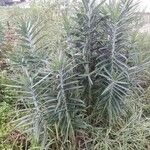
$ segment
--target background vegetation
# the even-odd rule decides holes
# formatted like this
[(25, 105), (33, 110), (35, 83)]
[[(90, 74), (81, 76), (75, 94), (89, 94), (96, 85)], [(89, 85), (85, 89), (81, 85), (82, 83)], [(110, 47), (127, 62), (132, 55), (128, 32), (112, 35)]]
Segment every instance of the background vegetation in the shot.
[(102, 0), (99, 4), (94, 0), (83, 0), (77, 3), (40, 2), (34, 3), (28, 8), (9, 7), (9, 8), (2, 7), (0, 11), (3, 12), (0, 16), (0, 70), (1, 68), (0, 80), (0, 149), (22, 149), (57, 150), (150, 150), (150, 108), (149, 99), (150, 95), (149, 56), (150, 58), (149, 50), (150, 46), (149, 43), (150, 35), (138, 32), (140, 19), (137, 15), (138, 5), (131, 0), (110, 1), (109, 4)]

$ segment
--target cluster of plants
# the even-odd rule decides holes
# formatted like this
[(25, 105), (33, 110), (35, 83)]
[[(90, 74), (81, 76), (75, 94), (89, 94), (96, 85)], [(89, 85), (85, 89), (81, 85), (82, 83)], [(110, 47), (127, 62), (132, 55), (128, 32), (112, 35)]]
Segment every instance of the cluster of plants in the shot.
[[(137, 6), (132, 0), (121, 0), (117, 1), (111, 0), (107, 2), (103, 0), (99, 3), (95, 0), (84, 0), (74, 4), (75, 7), (69, 4), (61, 10), (58, 3), (44, 4), (40, 7), (34, 6), (26, 10), (28, 15), (24, 15), (20, 9), (17, 13), (17, 17), (12, 21), (16, 29), (17, 43), (14, 49), (7, 54), (11, 72), (8, 74), (12, 81), (8, 84), (3, 84), (2, 90), (9, 87), (17, 93), (15, 101), (11, 106), (14, 106), (16, 114), (13, 121), (15, 128), (27, 138), (26, 141), (19, 145), (19, 149), (29, 148), (45, 150), (115, 150), (146, 150), (150, 148), (150, 120), (148, 103), (149, 99), (149, 86), (148, 82), (149, 68), (149, 55), (148, 54), (149, 44), (146, 44), (147, 39), (143, 38), (141, 34), (136, 31), (136, 24), (138, 18), (136, 14)], [(141, 42), (142, 38), (145, 43)], [(147, 77), (147, 80), (142, 80)], [(30, 139), (30, 144), (27, 143)]]

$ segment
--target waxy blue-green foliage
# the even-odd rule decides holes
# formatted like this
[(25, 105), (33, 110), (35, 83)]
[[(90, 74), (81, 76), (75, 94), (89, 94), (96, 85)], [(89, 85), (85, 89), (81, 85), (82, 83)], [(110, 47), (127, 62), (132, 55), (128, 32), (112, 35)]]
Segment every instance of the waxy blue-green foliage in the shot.
[[(128, 146), (128, 141), (123, 143), (124, 139), (122, 135), (127, 133), (125, 127), (123, 131), (119, 131), (115, 133), (110, 129), (103, 128), (101, 132), (101, 126), (110, 127), (116, 125), (115, 132), (125, 118), (131, 114), (130, 109), (126, 103), (126, 99), (132, 93), (136, 92), (134, 88), (140, 86), (135, 84), (136, 74), (142, 70), (132, 59), (135, 42), (130, 41), (134, 31), (134, 22), (136, 5), (130, 0), (111, 1), (107, 5), (104, 0), (97, 4), (95, 0), (83, 0), (72, 13), (69, 13), (69, 8), (56, 15), (63, 17), (65, 31), (63, 31), (61, 40), (56, 42), (53, 50), (51, 46), (47, 41), (51, 41), (49, 34), (45, 36), (45, 29), (48, 24), (41, 18), (37, 15), (21, 18), (17, 23), (17, 32), (19, 36), (18, 46), (15, 51), (11, 54), (10, 59), (14, 73), (13, 81), (17, 83), (11, 87), (14, 87), (19, 95), (18, 99), (24, 107), (17, 110), (18, 119), (16, 119), (17, 127), (23, 129), (23, 131), (34, 137), (35, 143), (40, 144), (41, 149), (62, 149), (66, 150), (85, 149), (96, 149), (94, 150), (105, 149), (112, 149), (112, 147), (119, 147), (123, 149), (126, 143)], [(130, 147), (135, 148), (134, 144), (138, 142), (134, 136), (132, 143), (135, 143)], [(116, 144), (118, 135), (121, 136), (121, 140)], [(104, 145), (101, 135), (106, 140)], [(134, 133), (131, 129), (129, 133)], [(126, 138), (131, 138), (127, 134)], [(130, 119), (134, 120), (137, 116)], [(139, 139), (142, 141), (143, 136)], [(142, 133), (146, 131), (142, 129)]]

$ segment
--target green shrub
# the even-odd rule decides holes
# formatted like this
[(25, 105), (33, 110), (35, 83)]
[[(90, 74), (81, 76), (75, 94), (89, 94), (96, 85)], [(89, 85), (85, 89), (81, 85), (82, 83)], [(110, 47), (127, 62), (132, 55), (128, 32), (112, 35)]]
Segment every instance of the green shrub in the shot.
[[(139, 86), (137, 83), (138, 75), (147, 65), (147, 61), (136, 63), (133, 56), (137, 56), (134, 51), (137, 43), (131, 40), (134, 32), (135, 6), (132, 0), (111, 1), (107, 4), (103, 2), (98, 5), (95, 0), (91, 1), (87, 0), (83, 0), (73, 13), (67, 13), (67, 9), (63, 11), (64, 27), (61, 32), (63, 35), (56, 40), (53, 44), (47, 45), (47, 41), (52, 38), (49, 34), (45, 35), (46, 30), (45, 23), (39, 16), (22, 17), (18, 20), (16, 28), (20, 39), (16, 48), (9, 56), (10, 63), (13, 70), (13, 74), (12, 78), (13, 82), (12, 88), (15, 88), (22, 106), (17, 110), (16, 124), (16, 128), (22, 129), (26, 133), (32, 137), (34, 145), (40, 145), (40, 149), (61, 149), (65, 150), (88, 149), (104, 149), (108, 150), (135, 149), (146, 149), (149, 125), (149, 120), (141, 117), (142, 112), (138, 113), (136, 102), (130, 103), (126, 103), (126, 99), (133, 96)], [(146, 124), (146, 129), (143, 123), (144, 121)], [(135, 104), (130, 107), (129, 104)]]

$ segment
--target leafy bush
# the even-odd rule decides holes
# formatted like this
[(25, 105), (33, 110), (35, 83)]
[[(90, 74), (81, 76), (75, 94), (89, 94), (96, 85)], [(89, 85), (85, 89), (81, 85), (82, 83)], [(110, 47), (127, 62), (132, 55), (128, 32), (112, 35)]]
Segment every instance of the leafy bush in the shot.
[[(136, 5), (130, 0), (110, 1), (108, 4), (102, 1), (98, 6), (95, 0), (83, 0), (73, 13), (67, 13), (67, 9), (63, 11), (64, 26), (61, 37), (52, 44), (48, 45), (47, 42), (50, 35), (45, 35), (46, 30), (48, 25), (38, 16), (21, 17), (18, 21), (16, 27), (19, 38), (18, 44), (16, 48), (9, 56), (13, 71), (12, 80), (15, 82), (13, 86), (18, 94), (18, 100), (22, 106), (17, 110), (16, 123), (16, 128), (22, 129), (26, 133), (31, 136), (35, 144), (40, 145), (40, 149), (69, 149), (73, 150), (78, 149), (113, 149), (137, 149), (136, 143), (140, 149), (146, 149), (148, 137), (149, 122), (149, 118), (142, 118), (138, 113), (135, 100), (130, 108), (129, 103), (125, 103), (127, 99), (134, 94), (139, 86), (137, 82), (138, 77), (138, 73), (142, 71), (148, 65), (148, 60), (138, 64), (134, 61), (135, 53), (136, 42), (131, 40), (134, 32), (134, 22)], [(146, 129), (143, 123), (144, 121), (146, 124)], [(135, 112), (131, 111), (135, 107)]]
[(72, 50), (72, 56), (77, 64), (81, 64), (77, 72), (84, 77), (81, 82), (85, 83), (84, 87), (85, 91), (83, 95), (87, 94), (86, 102), (88, 108), (91, 104), (94, 112), (94, 114), (98, 113), (96, 116), (102, 115), (102, 113), (107, 114), (106, 117), (108, 117), (110, 123), (116, 118), (122, 114), (124, 105), (124, 100), (130, 89), (132, 83), (131, 82), (130, 72), (131, 68), (128, 64), (129, 57), (128, 54), (129, 50), (133, 43), (130, 42), (130, 38), (133, 32), (132, 27), (133, 22), (135, 15), (134, 13), (135, 7), (131, 0), (115, 2), (111, 0), (109, 4), (105, 4), (105, 7), (101, 6), (103, 4), (96, 5), (95, 1), (89, 1), (83, 0), (83, 8), (82, 8), (76, 12), (75, 24), (73, 30), (70, 31), (71, 33), (75, 50)]

